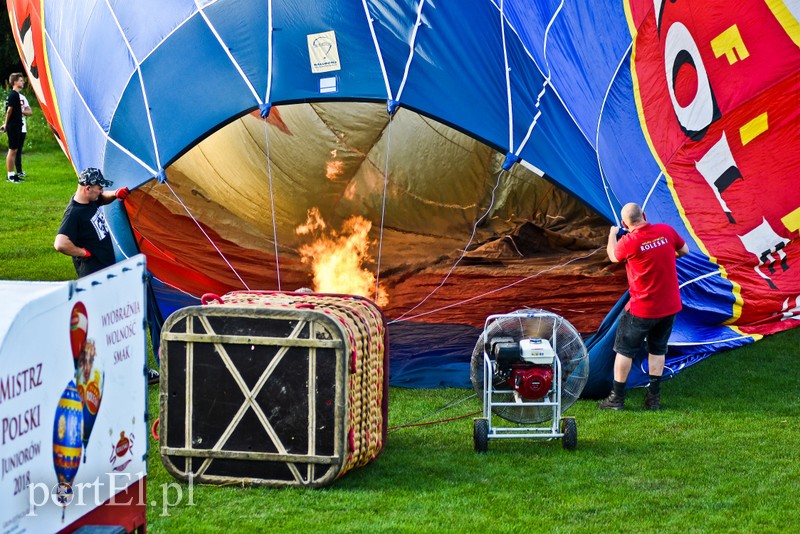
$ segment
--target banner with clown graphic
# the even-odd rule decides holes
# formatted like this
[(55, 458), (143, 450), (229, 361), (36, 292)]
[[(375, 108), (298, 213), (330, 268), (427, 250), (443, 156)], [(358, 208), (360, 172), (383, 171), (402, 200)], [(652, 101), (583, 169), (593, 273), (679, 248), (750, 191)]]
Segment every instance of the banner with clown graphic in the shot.
[[(56, 532), (101, 506), (118, 506), (119, 517), (131, 504), (131, 498), (115, 503), (115, 496), (146, 477), (147, 421), (145, 363), (146, 348), (144, 284), (145, 266), (144, 257), (139, 255), (75, 282), (0, 282), (0, 296), (5, 304), (0, 313), (0, 496), (0, 532)], [(132, 503), (144, 507), (142, 498)]]

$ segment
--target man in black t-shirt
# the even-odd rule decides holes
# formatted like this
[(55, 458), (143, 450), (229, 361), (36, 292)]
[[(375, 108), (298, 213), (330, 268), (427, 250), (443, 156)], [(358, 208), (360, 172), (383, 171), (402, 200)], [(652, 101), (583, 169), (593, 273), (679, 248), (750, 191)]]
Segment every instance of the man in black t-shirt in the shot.
[(9, 78), (11, 88), (6, 100), (6, 109), (4, 122), (0, 127), (0, 132), (6, 132), (8, 137), (8, 144), (9, 148), (6, 159), (7, 169), (7, 181), (13, 183), (19, 183), (23, 181), (15, 172), (15, 164), (17, 153), (21, 149), (23, 140), (22, 134), (23, 116), (22, 102), (20, 96), (20, 92), (24, 86), (25, 80), (21, 73), (12, 73)]
[[(104, 187), (110, 187), (113, 183), (105, 178), (98, 168), (87, 168), (78, 175), (78, 189), (66, 209), (54, 243), (55, 250), (73, 258), (74, 266), (79, 278), (91, 274), (115, 263), (115, 255), (110, 233), (101, 207), (112, 202), (116, 199), (123, 201), (129, 194), (129, 189), (125, 187), (112, 191), (104, 191)], [(147, 368), (148, 384), (156, 384), (160, 378), (158, 371)]]
[(72, 257), (75, 269), (80, 278), (98, 271), (115, 263), (115, 255), (110, 233), (101, 206), (111, 203), (116, 199), (123, 201), (129, 194), (128, 188), (121, 188), (114, 191), (104, 191), (105, 187), (111, 186), (112, 182), (105, 179), (101, 171), (95, 168), (88, 168), (80, 173), (78, 180), (78, 189), (66, 209), (53, 245), (57, 251)]

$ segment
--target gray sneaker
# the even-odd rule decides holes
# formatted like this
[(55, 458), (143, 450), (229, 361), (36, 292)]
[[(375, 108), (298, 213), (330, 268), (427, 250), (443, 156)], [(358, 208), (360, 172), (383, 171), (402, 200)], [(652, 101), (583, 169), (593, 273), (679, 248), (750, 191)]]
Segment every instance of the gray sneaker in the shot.
[(598, 409), (608, 409), (615, 410), (619, 411), (624, 409), (624, 397), (617, 396), (615, 392), (612, 391), (608, 397), (597, 404)]

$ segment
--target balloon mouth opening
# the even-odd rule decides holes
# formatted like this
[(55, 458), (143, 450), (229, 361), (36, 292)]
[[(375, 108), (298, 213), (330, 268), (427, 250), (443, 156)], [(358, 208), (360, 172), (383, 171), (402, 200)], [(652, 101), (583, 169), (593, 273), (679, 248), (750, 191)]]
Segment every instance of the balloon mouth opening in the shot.
[[(307, 287), (319, 292), (358, 294), (379, 303), (390, 317), (411, 316), (444, 307), (424, 320), (464, 322), (465, 313), (453, 310), (465, 300), (477, 298), (489, 306), (498, 306), (497, 291), (503, 299), (535, 298), (520, 280), (541, 274), (589, 278), (604, 268), (604, 253), (589, 254), (605, 246), (608, 224), (570, 195), (521, 164), (504, 171), (505, 155), (458, 131), (402, 107), (390, 121), (382, 104), (343, 102), (273, 106), (265, 120), (258, 109), (237, 119), (196, 144), (166, 170), (168, 187), (153, 180), (135, 190), (124, 203), (138, 248), (148, 256), (148, 268), (161, 280), (195, 296), (241, 289), (294, 290)], [(467, 316), (486, 314), (484, 308), (473, 306)]]

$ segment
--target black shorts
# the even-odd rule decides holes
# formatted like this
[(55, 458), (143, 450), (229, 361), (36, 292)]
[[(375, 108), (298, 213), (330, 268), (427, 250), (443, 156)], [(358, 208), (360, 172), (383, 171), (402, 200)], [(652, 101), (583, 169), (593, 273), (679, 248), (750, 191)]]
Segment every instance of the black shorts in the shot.
[(23, 143), (23, 135), (21, 129), (21, 127), (17, 128), (12, 128), (7, 131), (8, 141), (8, 145), (9, 149), (17, 150), (21, 148)]
[(658, 355), (666, 355), (668, 342), (673, 327), (675, 314), (663, 318), (653, 319), (640, 318), (631, 314), (628, 310), (624, 310), (620, 318), (616, 334), (614, 345), (615, 352), (627, 357), (634, 358), (641, 348), (643, 341), (647, 339), (647, 349), (649, 354)]

